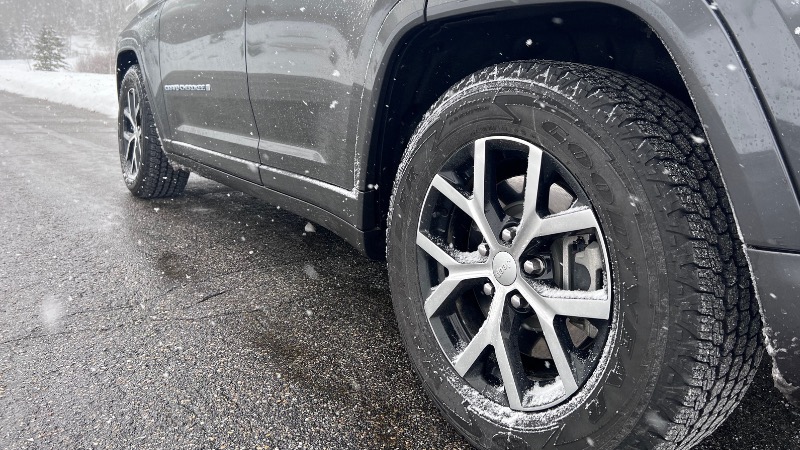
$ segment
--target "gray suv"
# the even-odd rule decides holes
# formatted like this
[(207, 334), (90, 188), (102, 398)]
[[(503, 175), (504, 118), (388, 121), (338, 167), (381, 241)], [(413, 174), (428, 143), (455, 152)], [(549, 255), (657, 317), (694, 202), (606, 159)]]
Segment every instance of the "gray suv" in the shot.
[(690, 448), (721, 424), (744, 395), (765, 349), (773, 358), (775, 385), (795, 403), (800, 396), (800, 301), (800, 107), (800, 5), (787, 0), (715, 1), (606, 0), (594, 2), (546, 0), (155, 0), (125, 30), (118, 39), (119, 137), (123, 178), (133, 194), (144, 199), (181, 194), (190, 171), (279, 205), (330, 229), (371, 258), (386, 260), (399, 330), (423, 387), (453, 427), (478, 448)]

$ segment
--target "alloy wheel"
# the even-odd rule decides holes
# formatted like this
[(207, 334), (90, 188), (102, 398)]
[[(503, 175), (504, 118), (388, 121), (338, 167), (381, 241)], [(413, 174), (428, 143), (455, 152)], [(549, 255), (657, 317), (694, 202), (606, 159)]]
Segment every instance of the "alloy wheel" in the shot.
[(566, 401), (588, 379), (601, 357), (612, 322), (611, 275), (602, 231), (586, 194), (566, 168), (550, 154), (531, 143), (513, 137), (495, 136), (478, 140), (458, 150), (433, 179), (424, 202), (417, 233), (418, 265), (426, 316), (437, 341), (456, 373), (477, 391), (494, 402), (517, 411), (539, 411)]
[(130, 180), (134, 180), (138, 174), (141, 167), (142, 151), (142, 120), (139, 96), (135, 88), (130, 88), (127, 93), (126, 98), (127, 103), (123, 110), (122, 136), (123, 140), (123, 148), (121, 153), (124, 176)]

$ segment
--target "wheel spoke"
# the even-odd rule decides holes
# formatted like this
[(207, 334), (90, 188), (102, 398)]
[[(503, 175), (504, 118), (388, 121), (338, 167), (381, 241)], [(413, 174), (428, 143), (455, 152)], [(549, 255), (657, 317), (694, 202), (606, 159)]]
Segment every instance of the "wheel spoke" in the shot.
[(143, 145), (144, 145), (141, 139), (141, 134), (137, 140), (137, 144), (134, 152), (136, 156), (137, 164), (137, 169), (140, 167), (142, 159)]
[(598, 229), (598, 223), (592, 210), (588, 207), (574, 207), (563, 212), (551, 215), (542, 219), (535, 236), (546, 236), (556, 234), (573, 232), (586, 229)]
[(124, 116), (130, 124), (131, 125), (131, 129), (135, 132), (136, 128), (136, 123), (132, 116), (130, 107), (129, 106), (124, 108), (123, 113)]
[(130, 108), (131, 122), (135, 127), (137, 125), (136, 118), (138, 118), (139, 108), (137, 95), (136, 90), (132, 88), (128, 92), (128, 107)]
[(556, 366), (556, 368), (563, 384), (566, 395), (569, 395), (577, 390), (577, 385), (572, 368), (562, 343), (554, 326), (554, 318), (551, 316), (546, 316), (538, 315), (539, 321), (541, 327), (550, 352)]
[(127, 97), (128, 97), (128, 104), (126, 109), (128, 109), (128, 116), (130, 119), (131, 123), (135, 128), (136, 124), (135, 117), (136, 117), (138, 108), (136, 95), (136, 91), (132, 88), (133, 89), (129, 89)]
[(497, 245), (497, 238), (492, 226), (493, 222), (499, 228), (500, 216), (493, 202), (489, 201), (487, 207), (486, 191), (487, 177), (490, 171), (487, 166), (485, 140), (480, 140), (475, 143), (473, 186), (473, 194), (470, 199), (463, 194), (448, 181), (439, 175), (435, 176), (432, 183), (433, 187), (452, 202), (472, 219), (488, 244), (494, 249)]
[(522, 249), (527, 246), (534, 237), (541, 221), (536, 208), (541, 180), (542, 151), (536, 147), (531, 145), (529, 151), (525, 181), (523, 214), (518, 228), (515, 248)]
[(127, 131), (123, 131), (123, 138), (125, 141), (126, 142), (126, 146), (131, 144), (129, 143), (135, 138), (135, 134), (131, 132)]
[(518, 333), (520, 325), (519, 316), (508, 307), (504, 307), (499, 325), (498, 334), (495, 338), (494, 349), (509, 404), (512, 409), (519, 410), (523, 408), (523, 392), (527, 389), (528, 385), (520, 354)]
[(138, 145), (135, 145), (132, 153), (131, 166), (131, 175), (134, 176), (138, 173), (139, 160), (138, 153), (137, 148), (138, 150)]
[(556, 315), (592, 319), (596, 319), (609, 320), (611, 309), (611, 302), (606, 298), (600, 299), (586, 298), (592, 295), (580, 297), (581, 291), (566, 291), (575, 296), (569, 297), (545, 298)]
[(452, 256), (440, 246), (434, 242), (423, 233), (418, 231), (416, 243), (421, 249), (449, 271), (448, 278), (462, 280), (487, 276), (492, 272), (488, 264), (484, 262), (472, 263), (460, 263)]
[(433, 180), (432, 185), (433, 187), (452, 202), (460, 209), (467, 214), (474, 220), (475, 219), (473, 210), (472, 199), (469, 199), (460, 192), (448, 181), (439, 175), (436, 175)]
[(125, 160), (127, 161), (131, 161), (134, 157), (135, 150), (137, 143), (135, 137), (131, 137), (133, 138), (127, 143)]
[(474, 197), (479, 205), (485, 204), (486, 200), (486, 192), (487, 176), (489, 176), (487, 168), (486, 139), (482, 139), (474, 142), (474, 163), (473, 186)]
[(549, 315), (608, 320), (611, 312), (611, 303), (610, 298), (605, 290), (597, 291), (571, 291), (548, 288), (545, 293), (540, 293), (535, 287), (530, 285), (527, 281), (520, 279), (515, 283), (515, 287), (539, 314)]
[(492, 319), (491, 312), (489, 316), (485, 321), (479, 331), (471, 340), (464, 350), (458, 354), (453, 362), (453, 366), (460, 376), (464, 377), (471, 368), (472, 368), (487, 346), (492, 345), (492, 335), (495, 331), (496, 325)]
[(433, 289), (431, 293), (425, 301), (424, 306), (427, 318), (430, 318), (437, 314), (444, 304), (450, 300), (453, 293), (460, 284), (462, 280), (448, 278), (446, 279)]
[(524, 203), (527, 207), (523, 209), (523, 214), (521, 222), (524, 222), (526, 218), (533, 216), (538, 216), (536, 208), (541, 180), (541, 168), (543, 157), (542, 151), (534, 146), (529, 146), (529, 152), (525, 180)]
[(502, 224), (502, 214), (500, 206), (497, 202), (495, 188), (496, 183), (494, 170), (487, 154), (486, 143), (487, 139), (481, 139), (475, 142), (473, 152), (474, 169), (473, 178), (473, 206), (476, 212), (472, 217), (487, 242), (495, 241)]
[(417, 232), (417, 245), (430, 256), (434, 258), (441, 265), (448, 269), (458, 264), (453, 258), (438, 245), (432, 241), (421, 232)]

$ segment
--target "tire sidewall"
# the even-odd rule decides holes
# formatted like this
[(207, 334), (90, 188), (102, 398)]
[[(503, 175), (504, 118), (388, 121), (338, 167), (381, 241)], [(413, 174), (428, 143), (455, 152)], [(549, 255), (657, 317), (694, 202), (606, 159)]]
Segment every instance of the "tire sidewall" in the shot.
[[(423, 121), (412, 139), (395, 187), (388, 240), (389, 276), (399, 325), (412, 361), (428, 392), (451, 422), (473, 443), (482, 447), (545, 448), (558, 445), (562, 448), (613, 447), (622, 441), (644, 414), (662, 363), (666, 341), (668, 295), (664, 253), (653, 214), (639, 179), (645, 174), (627, 160), (624, 145), (634, 145), (615, 132), (614, 124), (600, 123), (588, 112), (587, 105), (579, 105), (545, 87), (500, 80), (464, 89), (442, 103)], [(478, 139), (490, 136), (511, 136), (531, 142), (553, 155), (572, 173), (588, 195), (603, 230), (611, 266), (614, 304), (612, 329), (600, 363), (591, 378), (570, 400), (545, 412), (517, 413), (490, 403), (462, 381), (440, 349), (424, 313), (417, 263), (416, 232), (422, 205), (432, 179), (453, 153)]]

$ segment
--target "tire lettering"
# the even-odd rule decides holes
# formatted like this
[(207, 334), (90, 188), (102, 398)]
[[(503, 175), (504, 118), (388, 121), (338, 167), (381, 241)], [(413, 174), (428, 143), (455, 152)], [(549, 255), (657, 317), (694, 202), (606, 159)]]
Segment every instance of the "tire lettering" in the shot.
[(627, 317), (623, 315), (622, 320), (622, 327), (620, 331), (621, 335), (621, 342), (622, 348), (626, 349), (628, 353), (628, 357), (631, 359), (636, 339), (636, 331), (634, 327)]
[(472, 108), (466, 109), (466, 110), (448, 119), (448, 126), (453, 126), (451, 125), (469, 116), (485, 111), (489, 110), (490, 106), (479, 106)]
[(578, 163), (587, 169), (591, 169), (593, 167), (593, 163), (591, 159), (586, 152), (586, 151), (577, 145), (570, 143), (568, 146), (569, 150)]
[[(629, 307), (628, 311), (632, 314), (633, 319), (634, 323), (639, 323), (639, 315), (635, 307), (632, 307), (638, 302), (639, 294), (639, 288), (638, 284), (633, 284), (625, 288), (625, 297), (629, 301), (627, 303)], [(635, 277), (635, 273), (630, 269), (631, 274)]]
[(615, 238), (622, 248), (627, 249), (630, 247), (630, 240), (627, 231), (625, 219), (621, 216), (615, 213), (608, 211), (607, 213), (610, 219), (610, 226)]
[(568, 134), (567, 132), (557, 125), (551, 122), (546, 122), (541, 125), (545, 132), (546, 132), (554, 138), (560, 143), (566, 142)]
[(610, 371), (606, 381), (606, 384), (617, 388), (621, 388), (623, 384), (626, 377), (626, 371), (624, 366), (620, 360), (618, 359), (613, 369)]
[(492, 439), (493, 447), (506, 449), (509, 450), (526, 450), (530, 448), (524, 441), (523, 439), (509, 432), (501, 432), (494, 435)]
[(613, 193), (611, 189), (605, 179), (596, 173), (592, 173), (591, 178), (592, 182), (599, 192), (601, 198), (609, 205), (614, 203), (614, 198)]
[(590, 422), (594, 424), (598, 422), (604, 416), (607, 411), (606, 402), (602, 388), (594, 399), (589, 401), (586, 406), (587, 411)]

